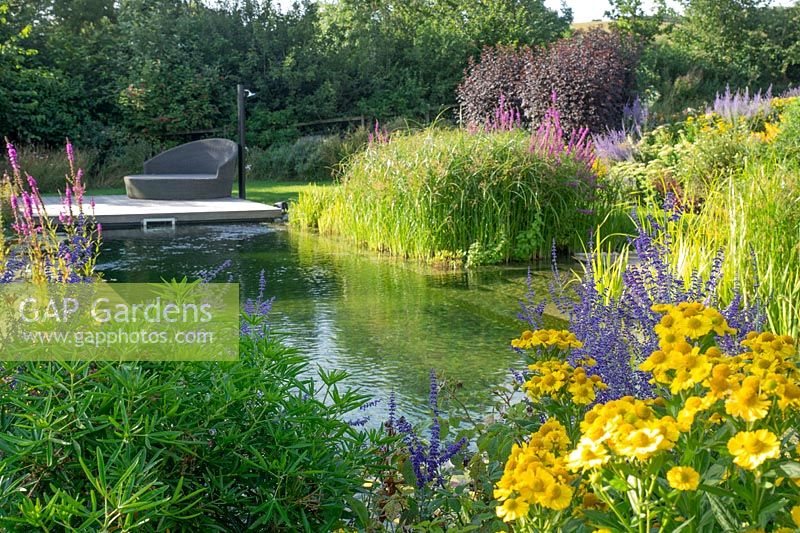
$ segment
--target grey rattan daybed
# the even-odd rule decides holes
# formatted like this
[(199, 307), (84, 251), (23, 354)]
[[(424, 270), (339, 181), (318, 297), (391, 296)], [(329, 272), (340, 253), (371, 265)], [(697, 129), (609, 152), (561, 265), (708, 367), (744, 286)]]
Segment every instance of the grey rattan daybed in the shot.
[(166, 151), (152, 158), (144, 163), (144, 174), (124, 176), (124, 181), (128, 198), (163, 200), (185, 200), (230, 197), (237, 166), (237, 144), (227, 139), (206, 139), (181, 145)]

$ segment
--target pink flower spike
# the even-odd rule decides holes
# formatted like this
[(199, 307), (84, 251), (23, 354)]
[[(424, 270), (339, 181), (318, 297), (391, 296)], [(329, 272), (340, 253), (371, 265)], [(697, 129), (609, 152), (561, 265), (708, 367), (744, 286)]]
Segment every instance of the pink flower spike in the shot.
[(7, 141), (6, 144), (6, 148), (9, 161), (13, 170), (15, 174), (19, 174), (20, 168), (18, 162), (18, 156), (16, 150), (14, 146), (11, 142)]
[(74, 166), (74, 152), (73, 147), (69, 139), (70, 138), (67, 138), (66, 143), (66, 151), (69, 163), (71, 168)]

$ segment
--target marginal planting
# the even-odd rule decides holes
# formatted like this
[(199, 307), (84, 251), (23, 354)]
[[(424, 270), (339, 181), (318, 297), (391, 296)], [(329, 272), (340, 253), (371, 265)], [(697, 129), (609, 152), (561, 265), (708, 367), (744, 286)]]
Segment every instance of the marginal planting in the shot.
[(519, 130), (490, 133), (430, 128), (420, 132), (394, 137), (386, 144), (374, 144), (347, 163), (340, 186), (302, 195), (291, 211), (295, 227), (316, 228), (323, 234), (338, 235), (360, 246), (404, 257), (427, 260), (449, 260), (472, 265), (526, 259), (547, 254), (553, 241), (559, 246), (577, 248), (595, 222), (593, 211), (600, 199), (590, 170), (591, 160), (586, 160), (586, 137), (576, 133), (571, 138), (555, 125), (532, 138)]
[[(743, 93), (730, 91), (717, 99), (714, 107), (729, 118), (713, 112), (689, 116), (685, 121), (656, 128), (636, 144), (637, 154), (634, 161), (614, 162), (610, 156), (603, 163), (609, 166), (606, 179), (625, 184), (644, 195), (636, 213), (645, 225), (656, 221), (669, 232), (667, 261), (688, 281), (691, 272), (718, 277), (722, 301), (732, 301), (738, 288), (743, 288), (741, 296), (746, 302), (759, 298), (766, 303), (769, 325), (774, 330), (796, 335), (799, 331), (800, 273), (800, 163), (797, 134), (800, 124), (800, 102), (793, 98), (778, 98), (767, 101), (758, 94), (749, 98)], [(659, 204), (666, 197), (683, 216), (675, 218), (664, 215)], [(725, 257), (725, 268), (719, 269), (719, 257)]]

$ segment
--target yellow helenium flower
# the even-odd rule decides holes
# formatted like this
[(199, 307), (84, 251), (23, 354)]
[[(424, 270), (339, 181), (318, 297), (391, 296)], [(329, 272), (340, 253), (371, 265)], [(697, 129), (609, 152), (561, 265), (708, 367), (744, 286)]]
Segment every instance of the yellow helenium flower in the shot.
[(702, 314), (694, 314), (696, 315), (686, 317), (676, 323), (674, 327), (674, 331), (692, 339), (697, 339), (702, 337), (709, 333), (714, 328), (710, 318)]
[(595, 468), (603, 465), (610, 459), (605, 446), (584, 436), (579, 442), (576, 448), (569, 455), (567, 459), (567, 466), (573, 470), (585, 470)]
[(653, 428), (643, 428), (622, 436), (622, 440), (618, 446), (618, 451), (623, 455), (645, 461), (660, 449), (660, 445), (664, 439), (664, 435), (659, 429)]
[(729, 451), (734, 457), (734, 463), (748, 470), (753, 470), (757, 468), (768, 459), (775, 459), (779, 457), (780, 453), (780, 444), (778, 438), (772, 433), (764, 428), (759, 430), (739, 432), (729, 440), (727, 446)]
[(744, 380), (740, 389), (732, 394), (725, 403), (726, 412), (731, 415), (739, 417), (748, 422), (756, 421), (767, 416), (770, 404), (766, 395), (760, 392), (760, 380), (754, 376), (750, 376)]
[(557, 511), (565, 509), (570, 505), (574, 491), (571, 486), (557, 483), (553, 483), (548, 487), (540, 498), (540, 502), (543, 506)]
[(527, 515), (529, 510), (529, 505), (523, 498), (515, 498), (511, 499), (507, 499), (501, 506), (496, 507), (496, 513), (499, 518), (506, 522), (511, 522)]
[(798, 527), (800, 527), (800, 505), (795, 505), (791, 510), (791, 515), (793, 520)]
[(696, 490), (699, 484), (700, 477), (698, 472), (690, 467), (684, 467), (676, 466), (669, 470), (667, 474), (667, 479), (671, 488), (683, 491), (692, 491)]

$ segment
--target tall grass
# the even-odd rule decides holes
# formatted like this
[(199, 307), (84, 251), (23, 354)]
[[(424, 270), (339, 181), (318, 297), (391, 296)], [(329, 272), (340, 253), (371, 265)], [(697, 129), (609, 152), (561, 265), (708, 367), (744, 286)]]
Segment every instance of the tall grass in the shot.
[[(75, 165), (85, 171), (85, 184), (91, 188), (106, 188), (123, 186), (123, 176), (133, 173), (141, 173), (143, 163), (159, 151), (159, 147), (143, 142), (132, 142), (105, 151), (89, 148), (77, 147), (75, 151)], [(41, 191), (45, 193), (63, 192), (65, 179), (70, 170), (62, 150), (30, 145), (18, 148), (19, 157), (25, 166), (21, 171), (36, 177)], [(13, 171), (8, 161), (0, 158), (0, 173)]]
[[(647, 217), (668, 229), (671, 267), (685, 279), (690, 280), (692, 271), (698, 272), (702, 278), (710, 276), (721, 251), (724, 260), (720, 274), (720, 297), (729, 303), (738, 289), (747, 303), (757, 297), (766, 304), (769, 326), (774, 331), (786, 332), (795, 336), (800, 334), (800, 162), (780, 157), (775, 151), (768, 151), (761, 156), (747, 160), (741, 168), (710, 184), (702, 205), (686, 212), (675, 221), (658, 206), (651, 204), (641, 206), (636, 213), (647, 224)], [(597, 262), (594, 266), (597, 282), (612, 291), (619, 286), (619, 278), (627, 256), (623, 254), (610, 262)]]
[(419, 132), (394, 136), (390, 143), (375, 143), (347, 162), (339, 187), (312, 190), (302, 194), (290, 212), (295, 227), (319, 229), (322, 234), (338, 235), (360, 246), (403, 257), (430, 260), (464, 261), (469, 265), (495, 263), (547, 255), (554, 240), (561, 247), (577, 249), (597, 220), (592, 210), (601, 201), (590, 180), (580, 179), (587, 174), (584, 163), (562, 156), (560, 161), (530, 153), (530, 134), (520, 131), (476, 133), (432, 127)]

